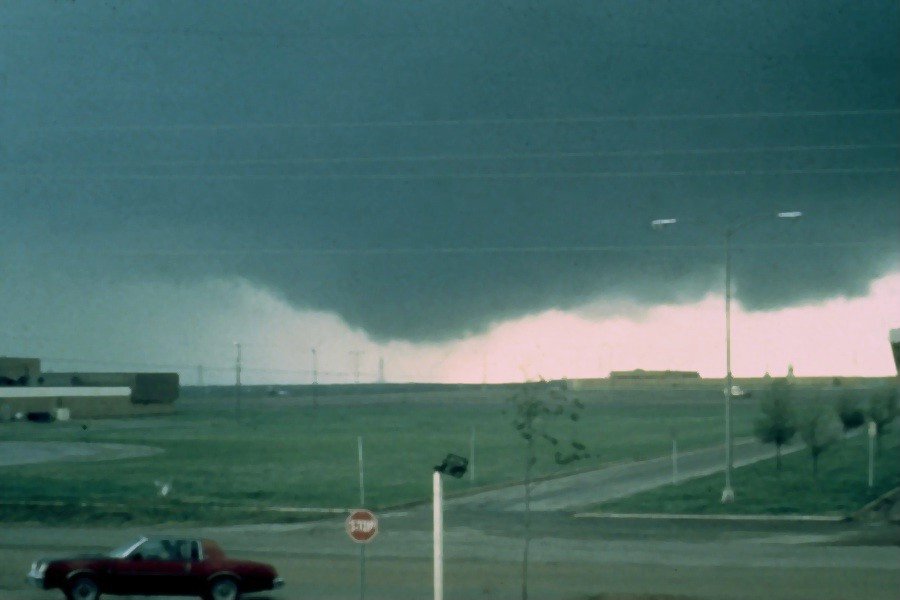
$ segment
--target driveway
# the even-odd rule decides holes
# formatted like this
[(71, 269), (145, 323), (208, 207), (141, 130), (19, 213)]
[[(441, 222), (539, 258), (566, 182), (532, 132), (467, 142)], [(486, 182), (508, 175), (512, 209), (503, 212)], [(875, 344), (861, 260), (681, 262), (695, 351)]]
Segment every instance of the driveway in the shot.
[[(671, 457), (666, 456), (644, 461), (624, 463), (583, 473), (539, 482), (533, 485), (531, 507), (533, 511), (573, 510), (615, 499), (621, 498), (669, 484), (672, 480), (672, 466)], [(462, 507), (493, 511), (524, 511), (524, 486), (518, 485), (447, 500), (446, 505), (451, 508)], [(683, 453), (678, 456), (678, 481), (683, 481), (723, 471), (725, 458), (724, 445)], [(751, 439), (736, 441), (734, 448), (734, 466), (739, 467), (774, 457), (775, 453), (773, 448)], [(797, 444), (782, 449), (783, 454), (800, 450), (804, 446)]]

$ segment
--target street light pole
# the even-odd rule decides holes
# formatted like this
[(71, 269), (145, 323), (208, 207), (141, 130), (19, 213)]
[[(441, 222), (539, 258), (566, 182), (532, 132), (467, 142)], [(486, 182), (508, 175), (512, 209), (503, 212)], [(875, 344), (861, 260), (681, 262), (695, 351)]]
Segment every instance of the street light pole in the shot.
[(732, 485), (733, 451), (732, 428), (731, 392), (733, 381), (731, 362), (731, 239), (736, 229), (729, 228), (726, 232), (725, 239), (725, 306), (726, 352), (726, 384), (724, 392), (725, 396), (725, 449), (726, 455), (725, 486), (722, 492), (721, 503), (730, 503), (734, 501), (734, 492)]
[[(734, 502), (735, 496), (732, 484), (733, 456), (732, 392), (733, 384), (733, 375), (731, 365), (731, 300), (732, 296), (731, 275), (731, 246), (733, 236), (744, 227), (761, 220), (771, 218), (771, 215), (761, 215), (727, 227), (724, 236), (725, 266), (725, 320), (726, 354), (726, 373), (724, 394), (725, 406), (725, 483), (720, 502), (727, 503)], [(656, 230), (660, 230), (678, 223), (678, 219), (672, 218), (652, 220), (651, 227)], [(796, 219), (802, 217), (802, 211), (789, 211), (787, 212), (778, 212), (775, 216), (780, 219)]]

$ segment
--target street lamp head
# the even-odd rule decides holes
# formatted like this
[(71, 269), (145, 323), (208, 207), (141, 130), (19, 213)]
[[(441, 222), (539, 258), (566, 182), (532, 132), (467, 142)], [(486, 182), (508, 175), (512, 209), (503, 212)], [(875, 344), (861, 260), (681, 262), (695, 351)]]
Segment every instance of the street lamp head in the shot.
[(786, 212), (781, 212), (777, 213), (777, 218), (788, 219), (793, 219), (800, 218), (804, 214), (800, 211), (788, 211)]
[(434, 467), (434, 471), (446, 474), (457, 479), (461, 478), (466, 472), (468, 465), (468, 459), (464, 457), (450, 453), (440, 465)]
[(677, 219), (673, 218), (667, 218), (665, 219), (656, 219), (651, 222), (651, 227), (656, 230), (660, 230), (668, 226), (673, 225), (677, 223)]

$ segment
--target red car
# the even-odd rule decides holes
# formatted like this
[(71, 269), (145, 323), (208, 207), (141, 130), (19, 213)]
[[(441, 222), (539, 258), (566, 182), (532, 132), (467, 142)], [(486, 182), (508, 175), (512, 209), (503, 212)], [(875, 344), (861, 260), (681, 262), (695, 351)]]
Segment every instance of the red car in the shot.
[(142, 537), (105, 555), (35, 561), (27, 578), (30, 582), (43, 589), (61, 589), (69, 600), (97, 600), (102, 593), (125, 595), (129, 594), (199, 596), (207, 600), (238, 600), (242, 594), (276, 589), (284, 584), (272, 566), (257, 562), (227, 559), (217, 543), (209, 540), (178, 537)]

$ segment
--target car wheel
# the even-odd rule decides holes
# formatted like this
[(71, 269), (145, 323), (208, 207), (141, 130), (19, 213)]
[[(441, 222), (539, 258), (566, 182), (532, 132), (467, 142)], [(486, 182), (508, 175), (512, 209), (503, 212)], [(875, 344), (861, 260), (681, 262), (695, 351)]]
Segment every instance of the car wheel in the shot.
[(234, 579), (227, 577), (221, 577), (214, 580), (210, 585), (206, 600), (239, 600), (240, 596), (240, 591), (237, 583)]
[(66, 596), (68, 600), (98, 600), (100, 597), (100, 591), (98, 585), (91, 577), (85, 576), (79, 576), (71, 581), (66, 590)]

